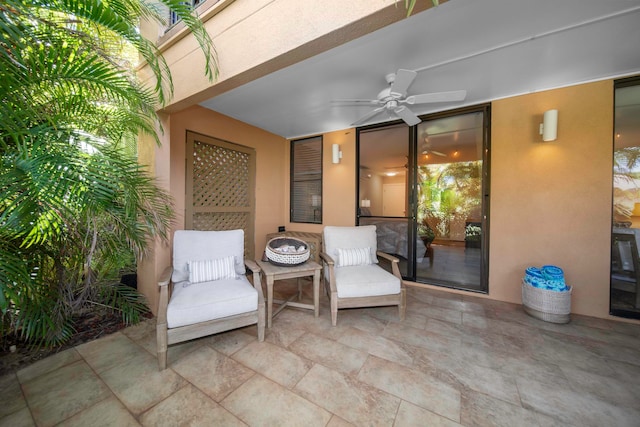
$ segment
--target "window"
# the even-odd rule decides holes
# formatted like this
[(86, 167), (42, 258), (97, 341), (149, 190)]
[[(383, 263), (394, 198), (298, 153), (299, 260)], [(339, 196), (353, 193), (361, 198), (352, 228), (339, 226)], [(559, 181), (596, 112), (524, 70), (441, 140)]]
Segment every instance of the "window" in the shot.
[(322, 224), (322, 137), (314, 137), (291, 142), (290, 209), (290, 221), (293, 222)]
[[(182, 3), (189, 5), (194, 9), (206, 0), (188, 0)], [(175, 24), (180, 21), (180, 19), (176, 13), (172, 11), (170, 13), (170, 19), (169, 26), (173, 26)]]
[(640, 319), (640, 143), (640, 77), (619, 80), (615, 82), (615, 114), (613, 146), (613, 216), (611, 250), (610, 314), (617, 316)]

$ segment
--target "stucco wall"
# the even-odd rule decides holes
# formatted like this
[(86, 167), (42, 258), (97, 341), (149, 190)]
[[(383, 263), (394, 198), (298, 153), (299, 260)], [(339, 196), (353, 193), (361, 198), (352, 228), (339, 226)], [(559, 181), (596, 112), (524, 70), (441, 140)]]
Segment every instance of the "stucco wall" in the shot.
[[(396, 0), (361, 0), (355, 1), (329, 0), (255, 0), (247, 1), (221, 0), (210, 8), (199, 7), (200, 16), (215, 45), (220, 65), (220, 74), (216, 82), (209, 82), (204, 74), (204, 58), (194, 37), (184, 37), (189, 32), (172, 30), (168, 36), (163, 36), (165, 30), (150, 22), (144, 22), (141, 26), (141, 33), (148, 39), (161, 42), (160, 48), (174, 76), (181, 76), (174, 80), (175, 95), (166, 108), (166, 112), (175, 112), (295, 63), (311, 57), (407, 17), (404, 5)], [(432, 7), (431, 1), (419, 1), (416, 6), (416, 12)], [(144, 78), (152, 78), (144, 65), (139, 74)]]
[[(177, 216), (174, 229), (184, 229), (185, 191), (185, 160), (186, 132), (191, 131), (256, 149), (256, 207), (255, 238), (256, 256), (260, 256), (265, 245), (266, 234), (277, 230), (278, 225), (282, 225), (284, 209), (285, 184), (288, 180), (288, 165), (287, 161), (288, 141), (278, 136), (198, 106), (194, 106), (165, 118), (163, 125), (165, 131), (162, 137), (163, 143), (161, 147), (156, 147), (153, 154), (149, 153), (149, 146), (154, 141), (145, 141), (144, 156), (140, 162), (150, 165), (154, 168), (160, 184), (168, 188), (173, 197)], [(157, 276), (170, 262), (170, 247), (157, 242), (154, 255), (143, 262), (139, 270), (139, 289), (145, 294), (153, 311), (157, 309)]]
[[(613, 82), (608, 80), (495, 101), (492, 105), (491, 152), (491, 205), (489, 298), (521, 304), (521, 278), (526, 267), (532, 265), (556, 264), (564, 268), (567, 280), (573, 287), (572, 312), (597, 317), (608, 317), (612, 174)], [(290, 230), (321, 232), (324, 225), (354, 225), (356, 204), (355, 133), (352, 128), (323, 135), (323, 225), (289, 223), (289, 143), (282, 138), (200, 107), (192, 107), (165, 119), (164, 146), (155, 150), (153, 159), (159, 179), (169, 185), (179, 213), (184, 211), (184, 151), (186, 130), (190, 130), (255, 148), (257, 152), (256, 236), (256, 257), (260, 255), (266, 241), (265, 235), (284, 225)], [(159, 273), (169, 259), (169, 247), (158, 246), (151, 265), (143, 265), (142, 289), (155, 308), (156, 284), (151, 272)], [(537, 131), (543, 112), (551, 107), (559, 110), (558, 139), (544, 144)], [(334, 142), (340, 144), (343, 156), (340, 164), (331, 164), (331, 146)]]
[[(554, 264), (563, 267), (568, 283), (574, 286), (571, 309), (574, 313), (608, 318), (609, 294), (610, 232), (612, 181), (613, 83), (609, 80), (494, 101), (492, 105), (491, 152), (491, 200), (489, 298), (521, 304), (521, 279), (527, 266)], [(324, 135), (324, 188), (323, 207), (324, 225), (353, 225), (356, 206), (355, 132), (348, 130)], [(559, 109), (559, 127), (557, 141), (543, 143), (538, 132), (543, 112), (553, 108)], [(331, 146), (334, 142), (342, 144), (343, 158), (340, 165), (331, 164)], [(287, 229), (320, 232), (323, 225), (287, 223)], [(288, 201), (283, 217), (288, 219)]]
[[(554, 264), (563, 267), (569, 285), (573, 285), (572, 312), (600, 317), (608, 316), (612, 176), (613, 82), (609, 80), (495, 101), (492, 105), (491, 225), (490, 296), (495, 299), (521, 303), (520, 278), (528, 265)], [(554, 107), (560, 111), (557, 141), (543, 143), (537, 131), (543, 112)]]

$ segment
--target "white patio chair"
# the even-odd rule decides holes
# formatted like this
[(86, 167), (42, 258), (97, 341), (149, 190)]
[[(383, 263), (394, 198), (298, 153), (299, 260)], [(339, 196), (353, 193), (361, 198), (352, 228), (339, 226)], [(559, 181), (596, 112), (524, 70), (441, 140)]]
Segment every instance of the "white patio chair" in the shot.
[[(334, 327), (337, 323), (337, 309), (345, 308), (398, 305), (400, 320), (404, 320), (406, 308), (406, 291), (398, 268), (399, 259), (377, 250), (376, 226), (371, 226), (347, 227), (326, 226), (323, 232), (323, 250), (321, 257), (323, 262), (325, 286), (328, 286), (331, 308), (331, 320)], [(378, 257), (384, 258), (391, 263), (392, 274), (378, 265)]]
[[(173, 243), (173, 265), (165, 270), (159, 280), (160, 295), (157, 322), (157, 346), (159, 369), (165, 369), (167, 362), (167, 349), (169, 345), (250, 325), (257, 324), (259, 342), (264, 340), (265, 314), (265, 304), (260, 279), (260, 269), (254, 261), (244, 259), (244, 230), (218, 231), (204, 231), (182, 230), (175, 232)], [(253, 272), (253, 285), (247, 280), (245, 265)]]

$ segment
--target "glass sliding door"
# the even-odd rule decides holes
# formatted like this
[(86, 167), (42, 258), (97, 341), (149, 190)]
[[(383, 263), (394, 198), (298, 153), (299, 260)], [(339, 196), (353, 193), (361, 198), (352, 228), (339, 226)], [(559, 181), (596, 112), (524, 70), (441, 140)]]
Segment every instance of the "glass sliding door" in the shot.
[(358, 129), (357, 143), (359, 172), (357, 225), (377, 225), (378, 249), (400, 258), (400, 271), (407, 280), (480, 292), (487, 292), (488, 226), (487, 216), (488, 210), (488, 106), (423, 117), (422, 123), (410, 128), (403, 123)]
[(640, 228), (640, 78), (623, 80), (616, 82), (615, 95), (615, 102), (613, 188), (613, 214), (611, 256), (610, 313), (619, 316), (633, 318), (640, 318)]
[(397, 256), (400, 260), (400, 269), (403, 277), (410, 277), (413, 267), (413, 254), (414, 248), (409, 242), (411, 209), (408, 188), (410, 174), (409, 161), (410, 128), (404, 124), (398, 124), (358, 130), (359, 191), (358, 204), (358, 225), (376, 225), (378, 250)]
[(486, 232), (486, 226), (483, 213), (484, 175), (485, 120), (483, 110), (425, 120), (417, 126), (417, 230), (426, 248), (424, 256), (416, 261), (416, 277), (417, 281), (476, 291), (486, 291), (486, 282), (483, 278), (484, 253), (482, 249)]

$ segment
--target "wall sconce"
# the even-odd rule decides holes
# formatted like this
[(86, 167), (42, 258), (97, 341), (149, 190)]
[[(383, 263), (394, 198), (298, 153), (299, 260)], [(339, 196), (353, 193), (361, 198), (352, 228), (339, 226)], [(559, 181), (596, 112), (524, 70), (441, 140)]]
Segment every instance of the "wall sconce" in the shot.
[(544, 112), (543, 121), (540, 125), (539, 131), (543, 138), (543, 142), (552, 141), (556, 140), (557, 136), (558, 114), (558, 109), (553, 109)]
[(339, 164), (342, 157), (342, 153), (340, 149), (340, 145), (338, 144), (333, 144), (332, 147), (332, 163), (335, 164)]
[(361, 207), (367, 207), (367, 208), (371, 206), (370, 200), (368, 199), (362, 199), (361, 202)]

